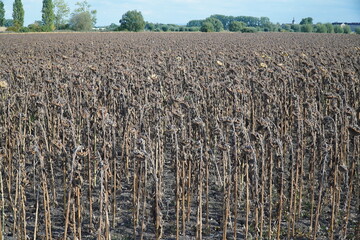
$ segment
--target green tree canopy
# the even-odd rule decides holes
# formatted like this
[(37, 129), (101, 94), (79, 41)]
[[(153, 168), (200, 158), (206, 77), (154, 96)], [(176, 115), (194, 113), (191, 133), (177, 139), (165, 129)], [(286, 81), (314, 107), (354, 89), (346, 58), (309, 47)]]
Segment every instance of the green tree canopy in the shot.
[(346, 34), (348, 34), (352, 32), (350, 26), (349, 25), (345, 25), (344, 27), (343, 25), (343, 32)]
[(202, 25), (203, 20), (192, 20), (188, 22), (186, 26), (189, 27), (201, 27)]
[(272, 24), (269, 18), (267, 17), (260, 17), (260, 27), (270, 29)]
[(246, 33), (253, 33), (257, 32), (257, 29), (254, 27), (244, 27), (241, 31), (241, 32)]
[(17, 29), (18, 28), (22, 27), (24, 23), (24, 12), (23, 5), (21, 1), (22, 0), (15, 0), (13, 6), (13, 15), (14, 25)]
[(41, 21), (36, 21), (33, 23), (28, 25), (28, 27), (29, 31), (34, 32), (40, 32), (44, 31), (44, 29), (43, 22)]
[[(220, 31), (224, 29), (229, 30), (230, 23), (234, 21), (243, 22), (249, 27), (262, 28), (266, 31), (270, 31), (274, 29), (275, 28), (273, 23), (271, 23), (270, 19), (267, 17), (263, 17), (257, 18), (259, 17), (245, 16), (236, 16), (238, 17), (222, 15), (218, 14), (213, 14), (215, 15), (212, 15), (208, 18), (204, 20), (192, 20), (187, 23), (187, 27), (201, 27), (203, 22), (204, 21), (208, 20), (210, 18), (219, 20), (222, 24), (223, 25), (221, 30)], [(218, 25), (216, 23), (212, 22), (214, 26), (216, 31), (218, 30), (216, 25)]]
[(66, 18), (67, 19), (70, 13), (70, 9), (67, 3), (63, 0), (54, 0), (55, 14), (55, 27), (58, 29), (63, 28), (67, 22)]
[(91, 30), (93, 26), (93, 22), (92, 15), (88, 11), (84, 12), (73, 14), (72, 15), (69, 22), (71, 29), (75, 30), (76, 31), (89, 31)]
[(4, 3), (0, 0), (0, 26), (4, 26), (5, 22), (5, 14)]
[(95, 10), (91, 10), (91, 5), (85, 0), (81, 2), (77, 2), (75, 5), (78, 7), (74, 10), (74, 13), (72, 14), (77, 14), (86, 12), (90, 14), (93, 27), (96, 23), (97, 19), (96, 20), (96, 15), (97, 11)]
[(110, 31), (114, 31), (118, 29), (119, 26), (114, 23), (111, 23), (110, 25), (105, 28)]
[[(291, 24), (284, 24), (282, 25), (281, 26), (281, 27), (284, 31), (289, 32), (293, 31), (291, 29)], [(266, 31), (266, 28), (263, 30)]]
[(335, 25), (334, 28), (334, 32), (337, 33), (343, 33), (343, 28), (339, 25)]
[(327, 29), (327, 33), (334, 33), (334, 26), (330, 23), (325, 23), (325, 25)]
[(145, 29), (150, 31), (154, 31), (155, 29), (155, 25), (152, 23), (147, 22), (145, 26)]
[(315, 27), (316, 27), (316, 32), (319, 33), (327, 33), (327, 28), (325, 24), (317, 23)]
[(234, 20), (237, 21), (243, 22), (247, 25), (245, 26), (252, 27), (258, 27), (260, 24), (260, 19), (256, 17), (248, 16), (237, 16), (239, 17), (235, 17)]
[(291, 28), (294, 32), (300, 32), (300, 25), (298, 24), (293, 24), (292, 23)]
[(204, 21), (202, 24), (201, 28), (200, 29), (201, 32), (214, 32), (215, 30), (214, 25), (209, 21)]
[(53, 0), (43, 0), (42, 14), (42, 18), (43, 28), (45, 31), (52, 31), (55, 29), (54, 20), (55, 22), (54, 5), (52, 1)]
[(161, 28), (161, 30), (165, 32), (169, 31), (169, 26), (165, 24), (165, 26), (164, 24)]
[(311, 24), (303, 24), (305, 25), (301, 25), (301, 32), (307, 32), (308, 33), (313, 31), (313, 28)]
[(10, 27), (14, 25), (14, 23), (13, 19), (5, 19), (4, 24), (5, 27)]
[(232, 21), (229, 25), (229, 31), (234, 32), (239, 32), (246, 26), (245, 23), (237, 21)]
[(121, 25), (120, 24), (120, 29), (123, 30), (125, 30), (137, 32), (144, 30), (145, 24), (144, 18), (143, 17), (140, 11), (133, 10), (127, 12), (123, 15), (121, 20), (119, 21)]
[(313, 24), (313, 18), (309, 17), (305, 18), (303, 18), (300, 23), (300, 25)]
[(226, 29), (230, 28), (229, 27), (230, 22), (234, 21), (234, 17), (233, 16), (229, 16), (217, 14), (213, 15), (211, 15), (210, 18), (215, 18), (219, 20), (223, 24), (223, 28)]
[(214, 31), (219, 32), (223, 30), (224, 28), (223, 24), (222, 23), (219, 19), (211, 17), (210, 17), (206, 19), (205, 18), (205, 22), (209, 22), (213, 25), (214, 29)]

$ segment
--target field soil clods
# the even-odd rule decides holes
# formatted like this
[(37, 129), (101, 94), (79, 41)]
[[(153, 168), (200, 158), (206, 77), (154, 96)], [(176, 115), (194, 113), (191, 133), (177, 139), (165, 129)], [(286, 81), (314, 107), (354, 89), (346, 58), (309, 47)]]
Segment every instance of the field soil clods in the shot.
[(360, 147), (360, 37), (356, 35), (327, 34), (265, 33), (252, 34), (210, 33), (63, 33), (59, 34), (0, 34), (0, 239), (62, 239), (356, 239), (360, 239), (359, 219), (360, 193), (359, 169)]

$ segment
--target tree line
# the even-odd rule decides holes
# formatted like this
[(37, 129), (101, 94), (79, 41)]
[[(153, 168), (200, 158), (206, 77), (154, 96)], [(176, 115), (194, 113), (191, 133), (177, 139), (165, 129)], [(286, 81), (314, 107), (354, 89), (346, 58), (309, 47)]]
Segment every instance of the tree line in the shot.
[[(200, 31), (207, 32), (219, 32), (225, 30), (233, 32), (259, 32), (257, 31), (266, 32), (305, 32), (328, 33), (351, 33), (351, 28), (347, 25), (342, 26), (340, 25), (333, 25), (330, 23), (320, 23), (314, 24), (312, 17), (303, 18), (299, 24), (295, 24), (295, 20), (290, 24), (286, 24), (272, 23), (268, 17), (260, 17), (260, 18), (249, 16), (241, 16), (235, 17), (216, 14), (209, 17), (203, 20), (192, 20), (187, 23), (187, 27), (198, 27)], [(355, 31), (360, 34), (360, 27)]]
[[(153, 31), (158, 32), (177, 31), (181, 32), (188, 31), (217, 32), (225, 31), (238, 32), (305, 32), (328, 33), (351, 33), (351, 28), (347, 25), (334, 25), (330, 23), (320, 23), (314, 24), (312, 17), (303, 18), (298, 25), (294, 21), (290, 24), (286, 24), (272, 23), (268, 17), (236, 16), (238, 17), (215, 14), (205, 19), (199, 20), (191, 20), (185, 25), (154, 23), (146, 22), (143, 17), (141, 11), (133, 10), (125, 13), (120, 20), (119, 25), (112, 23), (104, 29), (107, 31), (132, 31), (136, 32), (143, 31)], [(71, 14), (69, 6), (64, 0), (43, 0), (42, 15), (42, 20), (35, 22), (24, 28), (24, 9), (21, 0), (14, 0), (13, 7), (13, 19), (5, 19), (4, 3), (0, 0), (0, 26), (8, 27), (7, 31), (23, 32), (32, 31), (36, 32), (45, 31), (63, 30), (86, 31), (91, 31), (96, 23), (96, 10), (91, 9), (91, 5), (85, 0), (81, 2), (76, 3), (76, 7)], [(360, 34), (360, 28), (356, 28), (355, 32)]]
[(91, 9), (91, 5), (85, 0), (81, 2), (76, 2), (76, 8), (71, 12), (68, 4), (63, 0), (43, 0), (41, 14), (42, 12), (42, 19), (31, 24), (26, 27), (24, 25), (24, 19), (25, 11), (21, 0), (14, 0), (13, 7), (12, 19), (5, 19), (4, 3), (0, 0), (0, 26), (4, 26), (7, 27), (7, 31), (22, 32), (48, 32), (56, 30), (71, 29), (77, 31), (90, 31), (96, 23), (96, 15), (97, 11)]

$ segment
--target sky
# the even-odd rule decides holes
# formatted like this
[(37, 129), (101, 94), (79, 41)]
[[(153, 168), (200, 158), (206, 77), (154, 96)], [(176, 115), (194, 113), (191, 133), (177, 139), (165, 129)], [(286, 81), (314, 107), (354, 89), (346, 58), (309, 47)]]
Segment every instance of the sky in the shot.
[[(221, 14), (231, 16), (240, 16), (269, 17), (272, 23), (291, 23), (292, 19), (295, 18), (295, 23), (299, 23), (303, 17), (313, 17), (314, 23), (321, 22), (360, 22), (360, 0), (226, 0), (146, 0), (88, 0), (93, 9), (97, 10), (97, 26), (105, 26), (114, 23), (118, 24), (123, 14), (129, 10), (136, 10), (141, 11), (145, 21), (156, 23), (162, 23), (185, 24), (190, 20), (199, 19), (204, 19), (213, 14)], [(25, 26), (41, 19), (42, 0), (22, 0), (25, 12)], [(12, 7), (14, 0), (2, 0), (5, 6), (5, 18), (12, 19)], [(75, 3), (80, 0), (65, 0), (73, 11), (75, 8)]]

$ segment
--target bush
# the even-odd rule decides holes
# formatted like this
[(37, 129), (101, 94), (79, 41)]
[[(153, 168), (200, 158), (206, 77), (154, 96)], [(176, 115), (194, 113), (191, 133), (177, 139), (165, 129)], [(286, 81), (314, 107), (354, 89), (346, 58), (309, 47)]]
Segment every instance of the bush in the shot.
[(21, 27), (19, 30), (19, 32), (23, 32), (23, 33), (27, 32), (31, 32), (31, 30), (27, 27)]
[(200, 27), (187, 27), (186, 26), (185, 31), (193, 32), (197, 32), (202, 30), (201, 29)]
[(253, 27), (244, 27), (241, 31), (241, 32), (246, 33), (253, 33), (257, 32), (257, 29)]
[(18, 32), (19, 30), (19, 28), (15, 26), (11, 26), (7, 28), (6, 31), (14, 32)]
[(28, 27), (29, 31), (34, 32), (41, 32), (46, 31), (45, 27), (43, 26), (41, 21), (36, 21), (32, 24), (29, 24)]
[(42, 26), (40, 26), (36, 24), (30, 24), (29, 26), (28, 24), (28, 29), (32, 32), (42, 32), (43, 30)]
[(356, 34), (360, 34), (360, 27), (356, 27), (358, 28), (355, 28), (355, 32)]
[(119, 27), (119, 26), (113, 23), (111, 24), (105, 28), (107, 29), (105, 30), (112, 31), (116, 31)]

